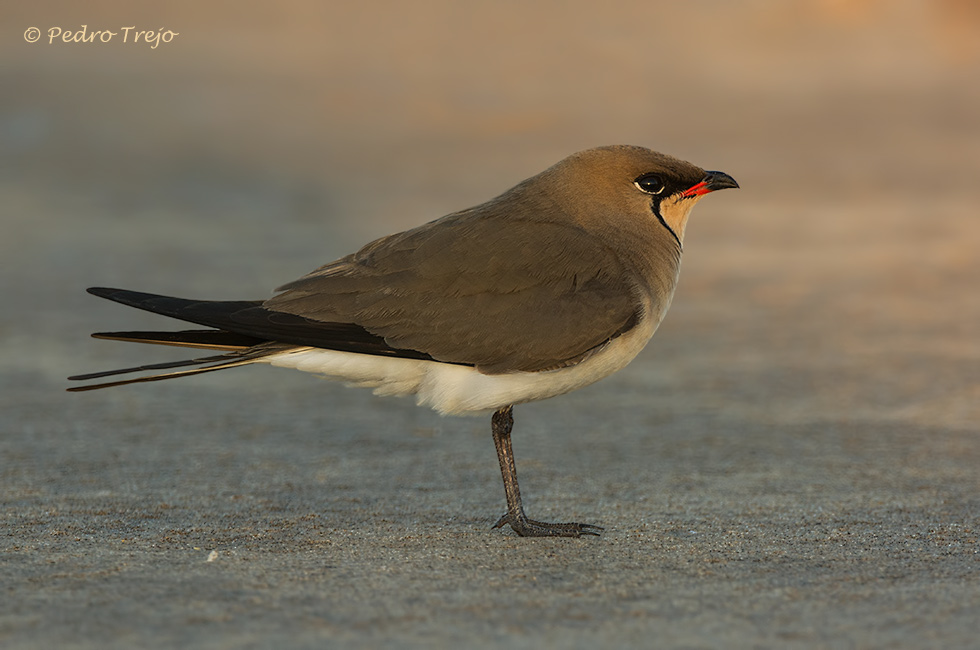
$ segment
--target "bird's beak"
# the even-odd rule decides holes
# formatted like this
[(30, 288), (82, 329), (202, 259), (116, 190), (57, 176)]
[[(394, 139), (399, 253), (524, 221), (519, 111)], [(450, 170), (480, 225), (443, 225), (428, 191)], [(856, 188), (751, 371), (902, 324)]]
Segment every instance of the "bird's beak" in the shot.
[(703, 195), (718, 190), (729, 188), (739, 188), (738, 183), (729, 175), (723, 172), (717, 171), (708, 171), (702, 181), (686, 190), (682, 193), (682, 197), (687, 198)]

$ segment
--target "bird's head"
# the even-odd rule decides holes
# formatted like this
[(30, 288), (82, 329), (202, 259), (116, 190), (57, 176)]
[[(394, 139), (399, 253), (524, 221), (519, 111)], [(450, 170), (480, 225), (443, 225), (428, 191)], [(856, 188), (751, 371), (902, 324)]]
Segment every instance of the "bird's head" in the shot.
[(573, 154), (539, 176), (548, 178), (548, 183), (539, 185), (548, 188), (550, 198), (577, 221), (592, 231), (611, 225), (611, 220), (622, 220), (635, 225), (637, 219), (651, 219), (681, 246), (690, 209), (704, 195), (720, 189), (740, 187), (727, 173), (705, 170), (682, 160), (641, 147), (620, 145), (595, 148)]

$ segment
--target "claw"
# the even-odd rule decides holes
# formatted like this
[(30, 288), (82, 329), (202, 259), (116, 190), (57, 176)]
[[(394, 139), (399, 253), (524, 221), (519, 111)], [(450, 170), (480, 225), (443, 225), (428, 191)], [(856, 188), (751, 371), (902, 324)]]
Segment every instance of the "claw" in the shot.
[(496, 529), (508, 524), (521, 537), (544, 537), (548, 536), (571, 537), (577, 538), (586, 535), (599, 536), (604, 528), (596, 525), (579, 523), (556, 523), (542, 522), (526, 518), (522, 513), (515, 517), (509, 513), (501, 517), (491, 529)]

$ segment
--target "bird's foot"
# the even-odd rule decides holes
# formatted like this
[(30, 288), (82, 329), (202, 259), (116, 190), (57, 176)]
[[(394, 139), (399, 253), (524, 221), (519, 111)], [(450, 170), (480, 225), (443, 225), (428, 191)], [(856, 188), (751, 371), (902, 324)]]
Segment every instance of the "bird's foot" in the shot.
[(493, 527), (494, 530), (508, 524), (521, 537), (541, 537), (548, 536), (571, 537), (577, 538), (584, 535), (592, 535), (599, 536), (603, 528), (592, 524), (572, 523), (555, 523), (541, 522), (529, 519), (522, 512), (517, 515), (509, 513), (501, 517)]

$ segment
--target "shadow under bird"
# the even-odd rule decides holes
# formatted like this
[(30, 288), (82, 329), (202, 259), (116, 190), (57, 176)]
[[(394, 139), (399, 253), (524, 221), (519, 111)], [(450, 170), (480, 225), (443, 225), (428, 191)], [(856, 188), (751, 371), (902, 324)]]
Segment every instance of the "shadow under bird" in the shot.
[(485, 203), (375, 241), (280, 288), (269, 300), (239, 301), (190, 300), (110, 288), (89, 288), (95, 296), (209, 328), (173, 332), (147, 331), (95, 333), (98, 338), (217, 350), (220, 355), (76, 376), (71, 380), (91, 380), (135, 371), (168, 371), (138, 378), (70, 388), (77, 391), (174, 378), (257, 363), (303, 370), (372, 389), (379, 395), (415, 395), (417, 403), (450, 415), (492, 413), (492, 432), (506, 493), (507, 511), (493, 527), (508, 525), (521, 536), (597, 536), (602, 528), (591, 524), (542, 522), (529, 519), (523, 510), (511, 441), (513, 405), (560, 395), (596, 382), (627, 365), (649, 341), (667, 311), (677, 284), (686, 223), (692, 206), (707, 192), (739, 186), (733, 178), (639, 146), (606, 146), (576, 153)]

